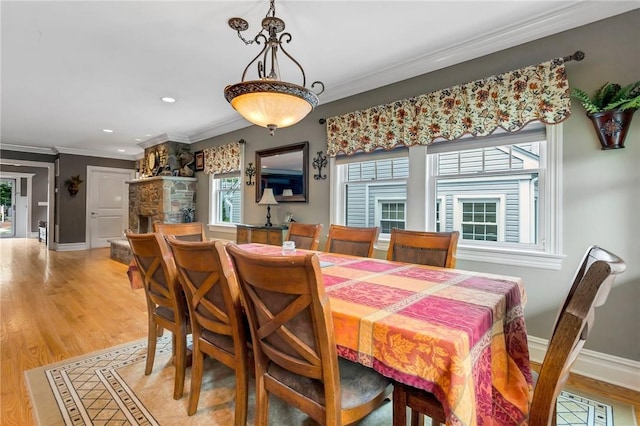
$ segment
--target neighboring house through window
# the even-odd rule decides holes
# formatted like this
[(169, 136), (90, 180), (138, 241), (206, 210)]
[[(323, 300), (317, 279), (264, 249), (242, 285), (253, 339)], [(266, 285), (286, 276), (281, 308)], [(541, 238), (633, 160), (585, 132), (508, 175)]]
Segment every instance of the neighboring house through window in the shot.
[[(332, 188), (332, 222), (352, 226), (380, 226), (379, 249), (384, 250), (392, 227), (420, 230), (460, 231), (459, 258), (464, 259), (556, 269), (560, 267), (560, 177), (562, 156), (561, 125), (547, 127), (536, 123), (516, 133), (504, 132), (484, 138), (468, 138), (453, 142), (437, 142), (427, 147), (415, 147), (331, 159), (332, 175), (338, 177)], [(408, 181), (426, 194), (426, 207), (406, 194)], [(427, 155), (425, 166), (409, 170), (409, 156)], [(419, 229), (410, 223), (426, 223), (425, 229)]]
[(241, 223), (241, 200), (242, 198), (240, 188), (242, 182), (238, 173), (231, 173), (222, 175), (212, 175), (210, 188), (212, 188), (211, 201), (211, 210), (210, 215), (212, 224), (217, 225)]

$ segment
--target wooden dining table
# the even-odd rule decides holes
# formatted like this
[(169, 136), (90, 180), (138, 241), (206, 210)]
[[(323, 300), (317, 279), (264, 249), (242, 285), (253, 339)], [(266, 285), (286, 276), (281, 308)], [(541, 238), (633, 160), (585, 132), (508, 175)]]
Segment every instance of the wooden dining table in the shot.
[[(369, 367), (394, 380), (432, 393), (443, 405), (448, 425), (515, 425), (526, 424), (532, 389), (532, 382), (524, 314), (526, 295), (522, 279), (514, 277), (321, 252), (317, 252), (320, 262), (325, 288), (330, 301), (338, 353), (342, 357)], [(253, 243), (240, 245), (244, 250), (267, 255), (282, 255), (282, 247)], [(297, 250), (297, 254), (305, 254), (308, 250)]]
[[(532, 379), (524, 318), (525, 288), (521, 278), (453, 269), (449, 269), (369, 258), (318, 252), (325, 288), (329, 297), (339, 355), (374, 369), (383, 375), (401, 383), (425, 390), (435, 395), (444, 407), (448, 425), (517, 425), (526, 423), (532, 387)], [(251, 252), (272, 255), (281, 255), (281, 247), (258, 244), (245, 244), (240, 247)], [(309, 252), (298, 250), (300, 254)]]

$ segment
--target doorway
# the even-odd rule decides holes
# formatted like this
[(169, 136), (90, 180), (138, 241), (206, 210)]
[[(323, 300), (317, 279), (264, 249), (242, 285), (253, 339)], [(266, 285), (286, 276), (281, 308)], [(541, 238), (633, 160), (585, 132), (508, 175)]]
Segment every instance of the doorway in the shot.
[(2, 178), (0, 180), (0, 238), (11, 238), (15, 236), (15, 197), (16, 179)]

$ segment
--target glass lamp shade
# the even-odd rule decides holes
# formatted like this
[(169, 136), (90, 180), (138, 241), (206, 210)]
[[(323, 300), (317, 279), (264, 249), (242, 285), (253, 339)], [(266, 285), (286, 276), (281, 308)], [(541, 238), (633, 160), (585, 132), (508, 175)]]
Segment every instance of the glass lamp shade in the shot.
[(224, 93), (227, 100), (245, 119), (259, 126), (270, 128), (283, 128), (296, 124), (312, 111), (314, 107), (318, 105), (318, 99), (317, 95), (304, 87), (289, 83), (270, 80), (257, 80), (242, 82), (226, 87)]
[(263, 192), (263, 194), (259, 202), (257, 203), (260, 205), (273, 205), (278, 204), (274, 196), (273, 189), (271, 188), (265, 188)]

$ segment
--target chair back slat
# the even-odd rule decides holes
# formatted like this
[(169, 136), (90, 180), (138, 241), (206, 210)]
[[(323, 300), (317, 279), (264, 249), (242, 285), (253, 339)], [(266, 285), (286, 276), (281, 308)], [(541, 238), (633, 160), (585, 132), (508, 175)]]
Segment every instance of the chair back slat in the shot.
[(326, 252), (343, 254), (366, 257), (372, 257), (374, 250), (374, 246), (378, 236), (379, 228), (375, 227), (364, 228), (362, 227), (351, 227), (332, 224), (330, 227), (325, 249)]
[(456, 260), (457, 245), (459, 237), (459, 232), (455, 231), (451, 232), (428, 232), (405, 230), (392, 228), (389, 247), (387, 253), (388, 260), (450, 268), (455, 268)]
[(293, 222), (289, 224), (288, 234), (287, 232), (286, 240), (295, 242), (296, 248), (312, 250), (317, 250), (319, 245), (320, 236), (323, 226), (322, 224), (308, 224), (296, 222)]
[(179, 223), (170, 223), (154, 222), (153, 225), (154, 232), (158, 232), (165, 236), (172, 235), (176, 237), (177, 239), (187, 241), (205, 241), (207, 240), (203, 222)]

